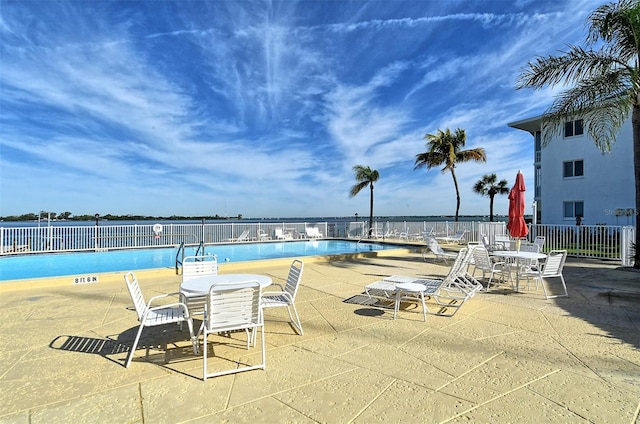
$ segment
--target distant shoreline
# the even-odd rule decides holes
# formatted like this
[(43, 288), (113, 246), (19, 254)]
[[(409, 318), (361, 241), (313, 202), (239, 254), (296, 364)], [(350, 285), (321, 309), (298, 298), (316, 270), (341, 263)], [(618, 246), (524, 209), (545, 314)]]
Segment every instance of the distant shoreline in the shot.
[[(97, 221), (98, 225), (147, 225), (151, 223), (172, 224), (199, 224), (203, 223), (210, 224), (237, 223), (255, 223), (302, 222), (369, 222), (369, 216), (350, 216), (346, 217), (299, 217), (277, 218), (238, 218), (218, 219), (186, 218), (182, 219), (157, 217), (126, 219), (105, 219), (101, 218)], [(0, 227), (39, 226), (53, 225), (70, 226), (76, 225), (81, 226), (96, 225), (96, 220), (53, 220), (42, 219), (40, 220), (15, 220), (6, 220), (0, 221)], [(455, 216), (440, 215), (440, 216), (375, 216), (373, 221), (379, 223), (390, 222), (455, 222)], [(459, 216), (459, 222), (470, 222), (474, 221), (489, 222), (488, 216), (478, 215)], [(507, 222), (508, 215), (494, 215), (494, 222)]]

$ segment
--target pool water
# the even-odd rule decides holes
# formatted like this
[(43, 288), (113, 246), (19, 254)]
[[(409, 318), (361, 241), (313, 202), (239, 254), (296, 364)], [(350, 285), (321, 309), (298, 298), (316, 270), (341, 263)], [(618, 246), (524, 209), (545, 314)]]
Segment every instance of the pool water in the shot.
[[(7, 256), (0, 258), (0, 281), (72, 275), (93, 275), (101, 273), (157, 268), (174, 267), (178, 248), (162, 248), (160, 249), (142, 249), (101, 252), (45, 254), (38, 254), (14, 256)], [(314, 241), (251, 243), (205, 246), (205, 254), (217, 255), (218, 263), (237, 262), (281, 258), (311, 256), (319, 256), (391, 249), (397, 249), (399, 246), (338, 240), (320, 240)], [(186, 248), (184, 256), (195, 255), (195, 248)]]

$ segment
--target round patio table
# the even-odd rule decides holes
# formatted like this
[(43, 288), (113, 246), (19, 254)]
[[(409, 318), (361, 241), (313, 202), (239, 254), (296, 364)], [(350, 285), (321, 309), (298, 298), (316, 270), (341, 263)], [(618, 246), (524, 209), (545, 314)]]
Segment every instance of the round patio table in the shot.
[(181, 284), (180, 290), (186, 294), (197, 295), (204, 295), (208, 294), (210, 287), (215, 284), (231, 284), (252, 281), (257, 281), (262, 289), (272, 284), (272, 279), (268, 276), (257, 274), (220, 274), (218, 275), (211, 275), (193, 278)]
[(507, 251), (495, 251), (491, 252), (492, 255), (504, 258), (508, 258), (515, 259), (517, 264), (516, 269), (516, 291), (519, 291), (520, 267), (520, 260), (539, 260), (546, 259), (547, 255), (543, 253), (534, 252), (528, 251), (523, 251), (509, 250)]

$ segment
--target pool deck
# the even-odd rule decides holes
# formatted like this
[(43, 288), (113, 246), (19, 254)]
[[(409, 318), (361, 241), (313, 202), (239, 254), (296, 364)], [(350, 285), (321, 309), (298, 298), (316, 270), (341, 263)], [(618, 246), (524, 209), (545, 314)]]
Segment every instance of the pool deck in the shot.
[[(121, 273), (101, 278), (98, 283), (73, 285), (68, 278), (34, 284), (4, 284), (0, 293), (0, 423), (208, 423), (212, 422), (363, 423), (381, 422), (432, 423), (490, 422), (495, 423), (638, 423), (640, 410), (640, 273), (623, 270), (611, 262), (569, 259), (564, 271), (570, 297), (545, 300), (541, 289), (515, 293), (507, 289), (476, 293), (452, 318), (430, 314), (424, 323), (420, 309), (404, 303), (396, 321), (390, 308), (368, 303), (363, 287), (387, 275), (444, 276), (449, 265), (405, 250), (389, 254), (324, 261), (303, 258), (305, 267), (296, 303), (304, 329), (304, 337), (296, 334), (282, 308), (266, 310), (267, 369), (202, 380), (202, 356), (193, 356), (187, 330), (146, 328), (129, 369), (122, 366), (137, 328), (137, 320)], [(145, 297), (177, 291), (180, 279), (172, 269), (136, 272)], [(267, 274), (279, 283), (286, 278), (290, 259), (221, 266), (221, 273), (241, 272)], [(212, 336), (216, 355), (243, 354), (246, 361), (255, 359), (260, 350), (239, 348), (243, 341), (241, 332), (230, 337)]]

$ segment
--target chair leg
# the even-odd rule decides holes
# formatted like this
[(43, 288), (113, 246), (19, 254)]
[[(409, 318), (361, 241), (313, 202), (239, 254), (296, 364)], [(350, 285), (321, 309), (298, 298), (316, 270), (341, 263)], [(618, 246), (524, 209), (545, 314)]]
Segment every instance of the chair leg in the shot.
[(202, 333), (204, 334), (203, 345), (203, 380), (207, 380), (207, 338), (208, 332), (207, 334), (206, 330)]
[(539, 278), (540, 282), (541, 286), (542, 286), (545, 297), (545, 299), (549, 299), (550, 297), (546, 289), (546, 285), (544, 280), (545, 279), (541, 277)]
[(545, 283), (543, 279), (541, 282), (542, 286), (545, 293), (545, 297), (546, 299), (550, 299), (560, 297), (568, 297), (568, 294), (566, 286), (565, 281), (562, 275), (558, 275), (560, 276), (555, 276), (561, 279), (562, 286), (563, 288), (564, 294), (556, 295), (548, 295), (545, 287)]
[[(300, 333), (300, 335), (304, 335), (303, 331), (297, 310), (294, 303), (291, 303), (287, 308), (291, 320), (294, 325), (298, 330)], [(295, 320), (291, 313), (290, 307), (294, 309), (293, 310), (295, 316)]]
[[(194, 336), (193, 322), (191, 318), (190, 317), (187, 321), (191, 338), (192, 345), (194, 350), (194, 355), (198, 355), (198, 341), (195, 335)], [(182, 323), (183, 322), (179, 323), (182, 324)]]
[(145, 325), (141, 323), (133, 343), (130, 351), (127, 357), (125, 364), (125, 368), (128, 368), (130, 364), (135, 351), (144, 326)]

